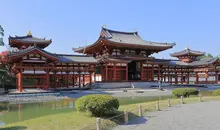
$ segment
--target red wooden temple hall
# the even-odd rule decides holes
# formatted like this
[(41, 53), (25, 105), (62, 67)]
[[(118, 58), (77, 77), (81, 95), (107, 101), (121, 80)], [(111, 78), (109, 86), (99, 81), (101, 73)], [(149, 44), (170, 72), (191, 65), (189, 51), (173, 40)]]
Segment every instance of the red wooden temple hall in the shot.
[[(73, 87), (78, 86), (79, 88), (85, 86), (86, 84), (91, 85), (92, 75), (94, 73), (97, 62), (92, 56), (75, 55), (57, 54), (48, 52), (43, 49), (52, 44), (52, 40), (48, 40), (44, 38), (39, 38), (33, 37), (29, 31), (27, 35), (21, 37), (17, 36), (13, 37), (9, 36), (9, 46), (15, 48), (13, 51), (9, 51), (7, 58), (7, 65), (9, 69), (16, 76), (17, 82), (16, 80), (17, 88), (21, 93), (23, 88), (39, 88), (44, 89), (62, 87)], [(28, 79), (35, 79), (34, 82), (25, 85), (23, 81)]]
[(218, 66), (219, 62), (218, 58), (208, 58), (200, 60), (199, 57), (204, 55), (206, 53), (192, 50), (187, 47), (185, 50), (171, 54), (172, 57), (177, 57), (179, 60), (157, 59), (151, 56), (151, 54), (160, 52), (172, 48), (176, 43), (163, 43), (147, 41), (143, 40), (139, 35), (138, 32), (126, 32), (111, 30), (103, 27), (99, 36), (98, 40), (94, 43), (88, 46), (76, 48), (72, 48), (75, 52), (88, 54), (93, 56), (99, 63), (97, 67), (101, 72), (103, 82), (122, 81), (144, 81), (148, 82), (155, 81), (161, 81), (166, 82), (172, 84), (187, 84), (191, 83), (198, 84), (203, 84), (218, 83), (219, 71)]
[[(206, 53), (197, 51), (187, 48), (182, 51), (171, 54), (172, 57), (178, 58), (174, 60), (166, 59), (160, 59), (150, 56), (153, 54), (173, 48), (176, 43), (164, 43), (148, 41), (141, 38), (138, 32), (125, 32), (112, 30), (102, 27), (100, 34), (97, 41), (90, 45), (72, 49), (76, 52), (85, 54), (83, 55), (72, 55), (51, 53), (43, 50), (52, 43), (52, 40), (48, 40), (44, 38), (33, 37), (30, 32), (25, 36), (17, 36), (13, 37), (9, 36), (9, 46), (15, 48), (8, 52), (7, 59), (7, 65), (11, 73), (15, 75), (17, 80), (16, 84), (19, 91), (22, 92), (22, 88), (39, 88), (44, 89), (66, 87), (79, 87), (79, 88), (91, 86), (91, 82), (95, 82), (95, 78), (96, 74), (101, 74), (102, 82), (119, 82), (123, 81), (127, 82), (132, 81), (155, 82), (161, 81), (173, 84), (216, 84), (219, 80), (219, 58), (213, 58), (199, 59)], [(25, 81), (28, 79), (34, 79), (35, 82), (30, 83)]]
[(154, 68), (159, 69), (161, 68), (155, 64), (150, 64), (145, 61), (155, 58), (149, 56), (154, 53), (156, 53), (172, 48), (176, 43), (163, 43), (147, 41), (143, 40), (139, 35), (138, 32), (124, 32), (112, 30), (106, 28), (102, 28), (100, 35), (97, 41), (93, 44), (85, 47), (73, 48), (74, 51), (80, 53), (84, 53), (89, 55), (93, 55), (94, 59), (95, 57), (99, 63), (100, 63), (98, 67), (101, 71), (102, 79), (104, 81), (135, 81), (133, 80), (140, 81), (154, 81)]

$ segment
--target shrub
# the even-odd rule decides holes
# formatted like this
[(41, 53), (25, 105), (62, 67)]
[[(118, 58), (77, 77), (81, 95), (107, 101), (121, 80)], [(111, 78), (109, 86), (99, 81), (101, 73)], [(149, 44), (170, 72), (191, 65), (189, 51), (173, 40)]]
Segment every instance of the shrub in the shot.
[(183, 97), (188, 97), (192, 95), (198, 95), (199, 91), (197, 89), (193, 88), (177, 88), (173, 90), (172, 93), (174, 96), (178, 97), (185, 96)]
[(220, 96), (220, 89), (216, 89), (218, 90), (213, 91), (213, 96)]
[(89, 112), (91, 115), (100, 117), (101, 116), (105, 116), (109, 114), (115, 113), (118, 109), (119, 107), (119, 103), (118, 99), (114, 97), (109, 95), (97, 94), (92, 94), (94, 95), (90, 95), (84, 96), (80, 98), (76, 101), (76, 107), (77, 111), (84, 112)]

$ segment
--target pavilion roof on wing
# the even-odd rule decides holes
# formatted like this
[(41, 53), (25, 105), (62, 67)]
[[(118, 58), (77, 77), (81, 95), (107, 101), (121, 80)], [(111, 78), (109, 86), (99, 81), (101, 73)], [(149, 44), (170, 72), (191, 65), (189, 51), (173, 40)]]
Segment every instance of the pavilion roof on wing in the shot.
[(97, 64), (98, 63), (96, 59), (94, 57), (86, 55), (75, 55), (61, 54), (56, 54), (56, 56), (60, 59), (56, 62), (63, 63), (86, 63), (84, 64), (89, 63)]
[(202, 56), (206, 53), (198, 51), (196, 51), (192, 50), (187, 47), (186, 49), (179, 52), (176, 52), (172, 54), (169, 54), (173, 57), (177, 57), (186, 56)]
[(94, 49), (100, 47), (98, 46), (104, 44), (106, 45), (119, 48), (129, 48), (143, 50), (147, 50), (155, 52), (159, 52), (171, 48), (176, 44), (174, 43), (165, 43), (148, 41), (144, 40), (139, 36), (138, 32), (126, 32), (111, 30), (103, 27), (101, 31), (100, 35), (97, 41), (94, 43), (88, 46), (81, 47), (77, 48), (73, 48), (73, 49), (75, 52), (84, 53), (93, 53)]
[(30, 30), (26, 36), (14, 36), (16, 37), (9, 36), (9, 44), (11, 47), (15, 47), (20, 48), (24, 46), (28, 47), (31, 46), (35, 45), (41, 48), (45, 48), (46, 47), (52, 43), (52, 42), (51, 38), (50, 40), (44, 39), (46, 38), (41, 38), (33, 37), (31, 33), (30, 34)]

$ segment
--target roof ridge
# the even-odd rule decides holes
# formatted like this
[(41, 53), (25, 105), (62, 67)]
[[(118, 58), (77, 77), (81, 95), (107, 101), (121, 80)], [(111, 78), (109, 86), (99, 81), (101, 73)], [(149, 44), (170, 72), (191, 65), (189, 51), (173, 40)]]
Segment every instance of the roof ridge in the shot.
[(68, 54), (58, 54), (54, 53), (54, 55), (61, 56), (70, 56), (83, 57), (91, 57), (93, 56), (87, 55), (80, 55)]
[(137, 31), (131, 31), (127, 32), (123, 31), (114, 30), (103, 27), (101, 28), (104, 30), (115, 32), (118, 33), (116, 32), (120, 33), (133, 34), (137, 34), (139, 32)]

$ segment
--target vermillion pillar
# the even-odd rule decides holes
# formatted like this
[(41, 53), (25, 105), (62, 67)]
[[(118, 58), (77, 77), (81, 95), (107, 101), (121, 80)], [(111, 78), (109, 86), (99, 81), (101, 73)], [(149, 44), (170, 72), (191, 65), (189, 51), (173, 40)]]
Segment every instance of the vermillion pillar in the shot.
[(143, 70), (144, 66), (143, 68), (143, 62), (141, 62), (141, 79), (143, 82), (144, 79)]
[(74, 88), (75, 84), (75, 76), (73, 71), (72, 80), (72, 85)]
[(22, 72), (20, 72), (22, 71), (18, 72), (17, 77), (17, 82), (18, 80), (17, 84), (18, 82), (17, 87), (18, 85), (18, 91), (21, 92), (22, 92), (23, 88), (22, 77)]
[(85, 85), (85, 73), (84, 71), (83, 78), (83, 88)]
[(187, 84), (189, 84), (190, 78), (190, 74), (189, 76), (190, 72), (188, 72), (187, 75), (188, 79), (187, 80)]
[(126, 81), (128, 81), (128, 63), (126, 66)]
[(206, 77), (205, 75), (206, 79), (205, 78), (206, 81), (206, 85), (208, 82), (208, 78), (209, 76), (207, 71), (206, 73)]
[(161, 69), (159, 65), (158, 67), (158, 81), (160, 81), (161, 71)]
[(92, 72), (89, 72), (89, 87), (93, 86), (92, 85)]
[(108, 81), (108, 67), (106, 62), (105, 71), (105, 80)]
[(82, 73), (78, 72), (79, 82), (79, 88), (81, 88), (81, 74)]
[(49, 71), (47, 71), (46, 74), (46, 90), (49, 88), (50, 84), (50, 82)]
[(114, 71), (113, 69), (114, 73), (114, 77), (113, 78), (115, 82), (116, 80), (116, 64), (114, 62)]
[(56, 90), (56, 72), (54, 72), (54, 87)]
[(170, 70), (168, 65), (168, 83), (170, 83)]
[(199, 80), (198, 72), (196, 72), (196, 84), (198, 84)]

